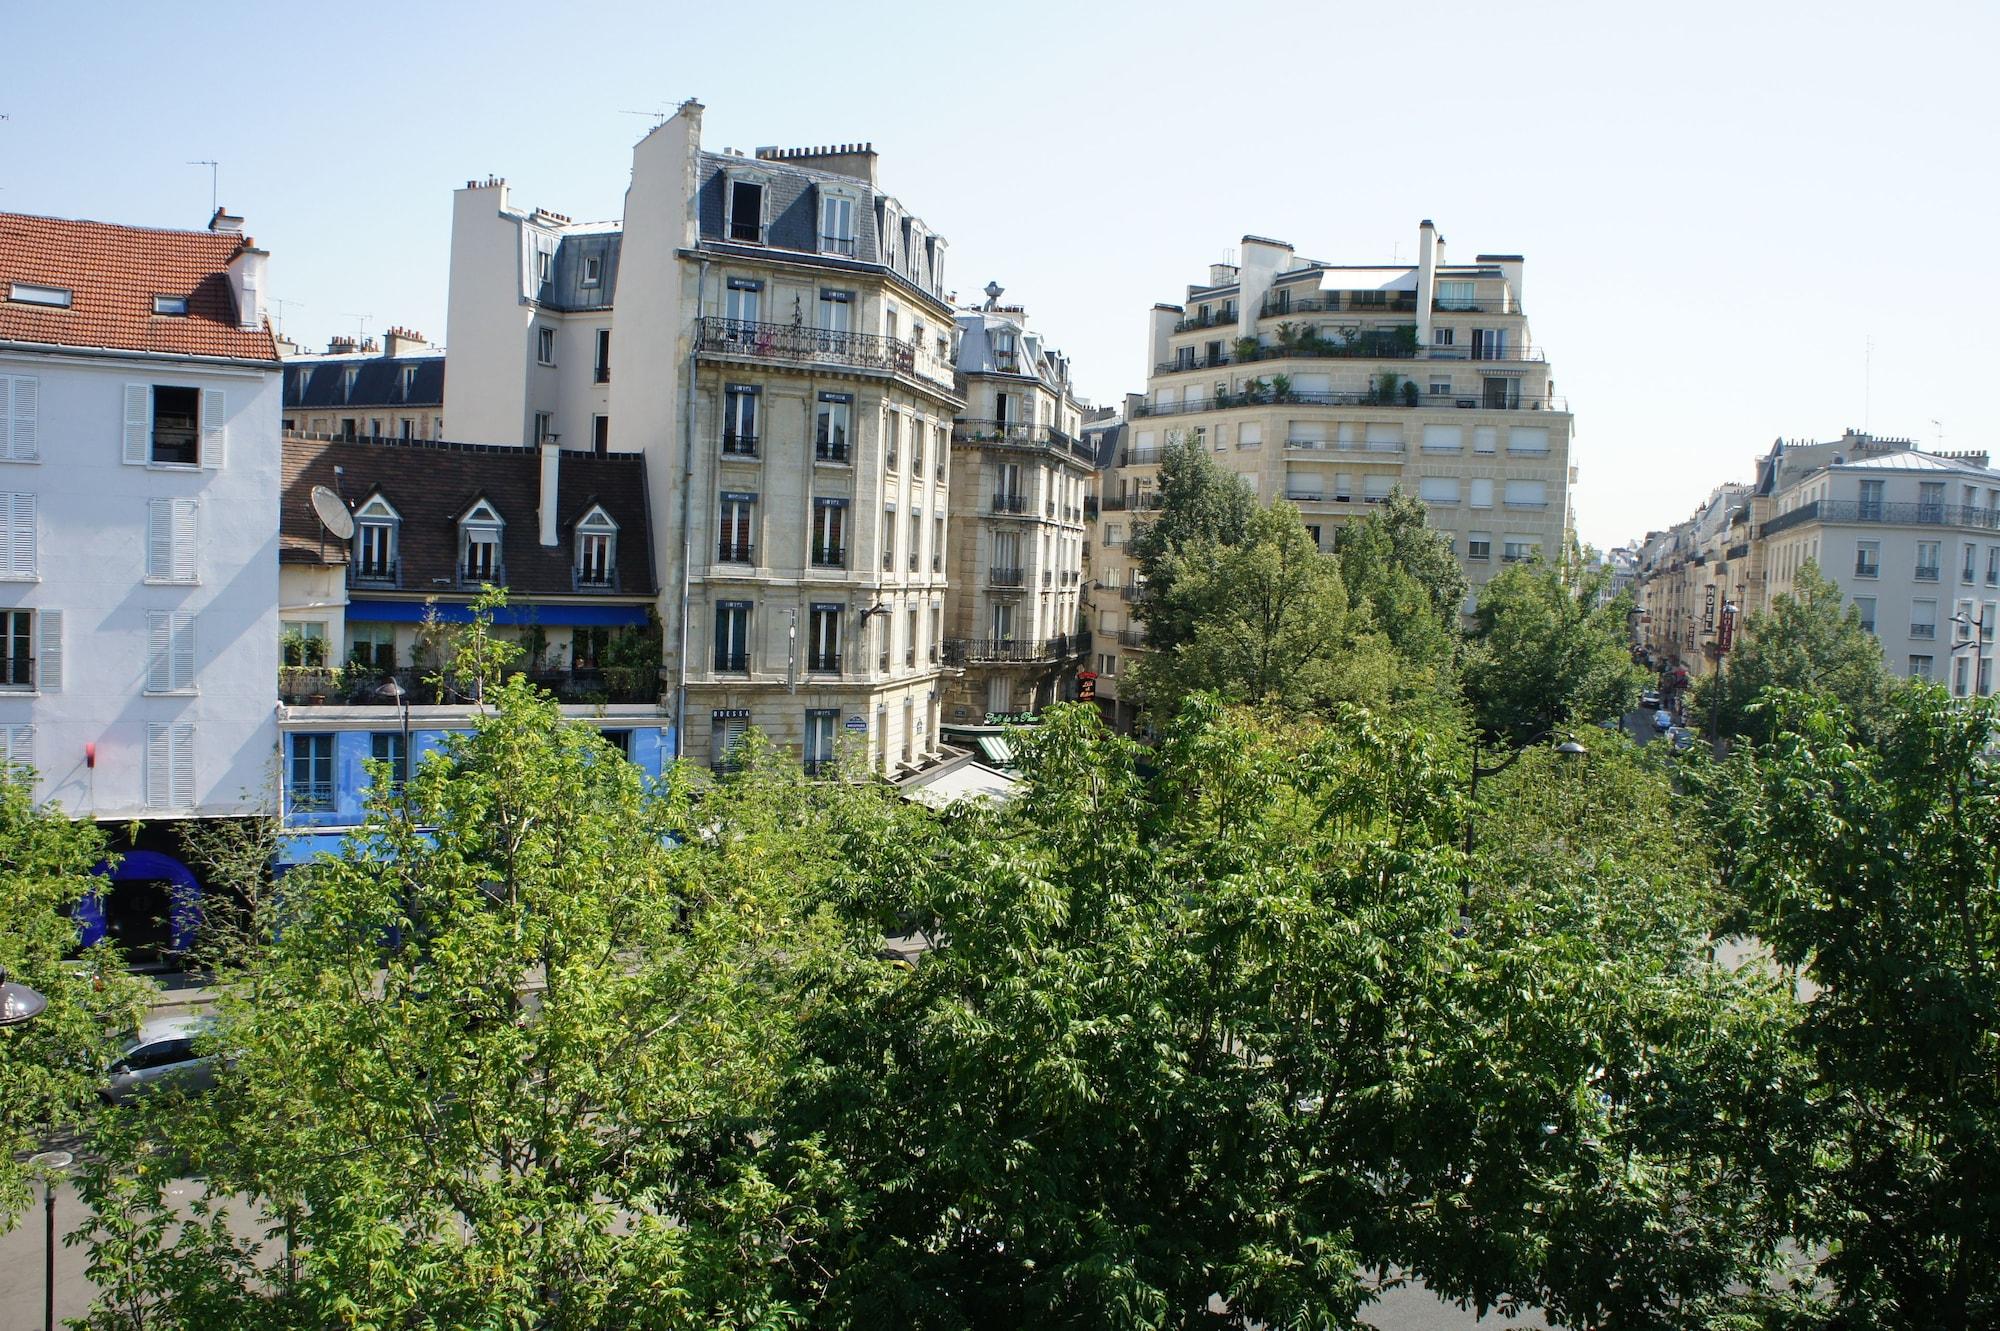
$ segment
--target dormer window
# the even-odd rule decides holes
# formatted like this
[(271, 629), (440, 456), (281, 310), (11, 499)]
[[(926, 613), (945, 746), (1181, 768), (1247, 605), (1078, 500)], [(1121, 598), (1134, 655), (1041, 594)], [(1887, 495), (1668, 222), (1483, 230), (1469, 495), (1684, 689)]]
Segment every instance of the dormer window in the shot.
[(594, 288), (600, 285), (601, 279), (601, 258), (597, 256), (586, 256), (583, 260), (583, 269), (581, 281), (581, 286), (585, 288)]
[(153, 299), (153, 312), (158, 315), (184, 316), (188, 313), (187, 297), (174, 295), (156, 295)]
[(996, 331), (993, 335), (992, 343), (995, 368), (1002, 372), (1015, 373), (1019, 367), (1015, 334), (1010, 331)]
[(484, 582), (504, 585), (506, 578), (501, 549), (505, 522), (488, 501), (481, 498), (460, 519), (458, 578), (461, 586), (476, 587)]
[(14, 282), (9, 287), (9, 299), (14, 302), (60, 308), (70, 308), (73, 299), (71, 289), (41, 284)]
[(355, 513), (355, 532), (350, 576), (355, 583), (398, 586), (398, 537), (401, 515), (379, 493), (370, 497)]
[(728, 183), (726, 233), (729, 240), (762, 244), (764, 240), (764, 185), (759, 181), (732, 178)]
[(618, 526), (600, 505), (594, 505), (575, 525), (575, 585), (578, 590), (598, 589), (615, 590), (617, 586), (616, 545)]
[(402, 381), (403, 398), (407, 402), (413, 399), (419, 367), (413, 366), (408, 366), (403, 368)]
[(852, 257), (858, 252), (854, 226), (855, 202), (851, 196), (826, 191), (823, 187), (821, 205), (821, 247), (822, 252)]

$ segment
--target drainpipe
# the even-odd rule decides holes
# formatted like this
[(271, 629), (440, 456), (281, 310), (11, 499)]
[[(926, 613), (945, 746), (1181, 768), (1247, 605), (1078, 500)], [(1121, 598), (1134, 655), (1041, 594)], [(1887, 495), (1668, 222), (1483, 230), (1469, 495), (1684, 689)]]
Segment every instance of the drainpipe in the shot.
[(702, 301), (704, 297), (709, 260), (702, 258), (697, 277), (696, 322), (691, 333), (684, 401), (683, 432), (683, 469), (680, 509), (682, 536), (674, 754), (675, 759), (684, 758), (687, 717), (687, 693), (692, 550), (691, 501), (694, 466), (695, 390)]

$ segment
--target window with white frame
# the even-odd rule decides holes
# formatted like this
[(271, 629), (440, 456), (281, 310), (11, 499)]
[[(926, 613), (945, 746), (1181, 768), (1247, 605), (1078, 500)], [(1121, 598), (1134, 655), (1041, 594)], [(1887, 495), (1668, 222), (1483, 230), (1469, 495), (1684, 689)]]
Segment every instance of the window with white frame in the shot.
[(743, 323), (755, 323), (761, 320), (761, 299), (764, 283), (756, 279), (733, 277), (727, 280), (725, 299), (725, 317), (732, 322)]
[(760, 394), (757, 385), (729, 384), (725, 386), (722, 449), (725, 454), (741, 456), (756, 456), (758, 442), (758, 406)]
[(599, 286), (601, 281), (601, 256), (584, 256), (580, 283), (583, 288), (593, 288)]
[(379, 493), (370, 497), (355, 513), (356, 532), (354, 540), (351, 570), (355, 581), (393, 583), (397, 577), (397, 550), (400, 515)]
[(167, 810), (186, 810), (195, 805), (195, 726), (191, 723), (148, 723), (145, 768), (145, 802), (149, 808)]
[(61, 692), (61, 612), (52, 610), (12, 609), (0, 611), (0, 690)]
[(841, 669), (841, 631), (846, 607), (838, 603), (812, 603), (809, 611), (807, 653), (807, 670), (816, 673), (839, 673)]
[(1460, 499), (1460, 480), (1456, 477), (1421, 477), (1419, 484), (1419, 497), (1426, 503), (1457, 506)]
[(749, 650), (748, 629), (752, 603), (746, 600), (728, 600), (716, 602), (714, 625), (714, 670), (726, 672), (742, 672), (749, 670)]
[(226, 400), (223, 390), (171, 385), (127, 384), (124, 391), (125, 416), (122, 459), (126, 464), (182, 467), (221, 466), (225, 436)]
[(1880, 569), (1880, 541), (1857, 541), (1854, 574), (1858, 577), (1878, 577)]
[(146, 693), (191, 693), (195, 691), (194, 615), (188, 611), (148, 611), (148, 658)]
[(1907, 659), (1907, 667), (1906, 674), (1908, 678), (1929, 681), (1933, 679), (1934, 658), (1930, 655), (1910, 655)]
[(1443, 310), (1471, 310), (1476, 308), (1475, 283), (1469, 280), (1439, 280), (1436, 285), (1436, 306)]
[(852, 407), (852, 394), (822, 391), (818, 396), (815, 441), (815, 456), (817, 460), (844, 462), (849, 460), (849, 436)]
[(813, 502), (813, 524), (811, 538), (810, 560), (814, 567), (839, 568), (846, 566), (846, 516), (849, 500), (838, 497), (816, 497)]
[(39, 385), (37, 377), (21, 375), (0, 375), (0, 461), (31, 462), (39, 459), (38, 440)]
[(723, 491), (720, 496), (717, 551), (717, 561), (729, 563), (750, 563), (754, 556), (755, 511), (757, 496), (754, 492)]
[(821, 289), (819, 304), (819, 330), (832, 333), (846, 333), (852, 331), (853, 319), (853, 293), (849, 291)]
[(1473, 453), (1492, 453), (1497, 452), (1498, 426), (1474, 426), (1473, 435)]
[(484, 583), (504, 584), (506, 577), (502, 555), (504, 522), (491, 503), (483, 499), (473, 505), (459, 520), (459, 578), (462, 585), (475, 586)]
[(1864, 631), (1871, 633), (1876, 632), (1876, 613), (1877, 599), (1872, 596), (1858, 596), (1853, 599), (1853, 604), (1858, 614), (1860, 626)]
[(11, 581), (34, 581), (39, 579), (39, 529), (37, 496), (30, 492), (0, 492), (0, 579)]
[(537, 360), (540, 365), (553, 366), (555, 362), (556, 328), (541, 325), (537, 330)]
[(1509, 562), (1519, 562), (1535, 559), (1540, 553), (1540, 541), (1537, 537), (1526, 535), (1506, 534), (1503, 539), (1503, 560)]
[(197, 500), (191, 497), (157, 497), (148, 500), (148, 533), (146, 581), (156, 583), (176, 583), (191, 584), (197, 582)]
[(610, 589), (617, 586), (616, 548), (618, 525), (600, 505), (594, 505), (577, 523), (575, 529), (576, 561), (576, 585), (580, 588)]
[(841, 712), (837, 709), (807, 709), (805, 716), (806, 721), (804, 753), (804, 764), (808, 773), (816, 775), (828, 769), (836, 761), (836, 747)]
[(288, 807), (296, 811), (312, 811), (330, 809), (334, 801), (334, 735), (330, 733), (296, 733), (290, 736), (291, 755), (286, 790)]

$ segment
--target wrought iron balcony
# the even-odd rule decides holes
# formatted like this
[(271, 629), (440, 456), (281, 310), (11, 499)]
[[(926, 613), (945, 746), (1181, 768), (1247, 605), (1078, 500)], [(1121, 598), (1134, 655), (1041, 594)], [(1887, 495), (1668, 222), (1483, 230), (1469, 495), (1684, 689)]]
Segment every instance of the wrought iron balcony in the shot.
[(496, 561), (484, 568), (477, 565), (461, 565), (458, 570), (458, 586), (462, 589), (476, 589), (486, 584), (504, 588), (507, 584), (507, 572), (503, 562)]
[(943, 664), (954, 667), (988, 663), (1015, 664), (1053, 661), (1088, 649), (1088, 636), (1063, 635), (1039, 640), (991, 639), (946, 639), (943, 644)]
[(845, 547), (834, 547), (816, 546), (811, 553), (811, 563), (814, 567), (839, 569), (845, 567)]
[(871, 334), (705, 316), (700, 320), (699, 347), (701, 351), (776, 361), (831, 364), (914, 374), (916, 366), (916, 347), (908, 341)]
[(749, 542), (739, 543), (723, 540), (718, 543), (717, 552), (717, 562), (726, 563), (739, 563), (748, 564), (753, 562), (753, 547)]
[(1143, 628), (1126, 628), (1118, 631), (1117, 640), (1123, 647), (1142, 647), (1146, 645), (1146, 635)]
[(619, 591), (619, 577), (616, 565), (596, 568), (577, 566), (572, 569), (572, 582), (573, 590), (581, 592), (593, 591), (614, 592)]
[(1207, 328), (1220, 328), (1234, 326), (1237, 322), (1237, 308), (1233, 305), (1225, 305), (1219, 310), (1213, 310), (1207, 315), (1197, 314), (1178, 320), (1174, 327), (1174, 332), (1178, 333)]
[(836, 653), (808, 653), (806, 668), (809, 673), (828, 674), (839, 674), (841, 670), (841, 656)]
[(1010, 567), (995, 566), (989, 570), (989, 584), (998, 587), (1021, 587), (1024, 582), (1024, 570), (1018, 566)]
[(1870, 503), (1840, 500), (1819, 500), (1788, 511), (1763, 524), (1760, 534), (1767, 537), (1809, 522), (1964, 527), (1986, 530), (2000, 529), (2000, 510), (1992, 507), (1957, 506), (1920, 503)]
[(349, 565), (347, 575), (348, 585), (355, 587), (382, 588), (394, 588), (400, 586), (400, 562), (394, 558), (386, 561), (358, 562)]
[(286, 786), (286, 798), (289, 809), (294, 812), (307, 812), (326, 811), (334, 808), (335, 796), (335, 783), (329, 782), (290, 780)]
[(724, 431), (721, 450), (725, 456), (735, 456), (754, 457), (758, 456), (758, 437), (754, 434)]
[(737, 673), (747, 673), (749, 658), (747, 652), (719, 652), (714, 653), (713, 668), (716, 672)]
[(1288, 389), (1281, 393), (1273, 388), (1250, 390), (1179, 402), (1142, 402), (1136, 405), (1135, 417), (1153, 417), (1198, 414), (1253, 405), (1353, 406), (1442, 411), (1468, 410), (1568, 412), (1566, 398), (1548, 395), (1506, 396), (1479, 391), (1448, 395), (1430, 395), (1418, 390), (1414, 380), (1404, 380), (1395, 390), (1383, 391), (1380, 387), (1354, 391), (1315, 391)]
[(993, 496), (991, 500), (991, 511), (995, 513), (1010, 514), (1026, 514), (1029, 510), (1029, 502), (1025, 495), (1015, 493), (1001, 493)]

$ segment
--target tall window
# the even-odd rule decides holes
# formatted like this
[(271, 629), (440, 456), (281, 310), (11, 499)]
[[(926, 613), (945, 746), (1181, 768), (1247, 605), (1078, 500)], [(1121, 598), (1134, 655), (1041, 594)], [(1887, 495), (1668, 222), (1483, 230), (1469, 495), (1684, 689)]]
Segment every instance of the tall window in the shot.
[(538, 327), (537, 332), (537, 360), (540, 365), (552, 367), (555, 363), (555, 352), (556, 330), (551, 327)]
[(224, 392), (179, 386), (128, 384), (125, 389), (125, 410), (123, 460), (128, 464), (174, 466), (219, 465), (223, 432)]
[(357, 510), (352, 575), (358, 581), (394, 583), (397, 576), (397, 538), (400, 516), (380, 495), (374, 495)]
[(725, 301), (725, 314), (727, 319), (734, 322), (755, 323), (760, 321), (762, 282), (754, 279), (730, 278), (727, 282)]
[(920, 422), (912, 422), (910, 434), (910, 451), (911, 473), (914, 478), (921, 479), (924, 466), (924, 450), (923, 427)]
[(1945, 485), (1941, 482), (1924, 482), (1919, 485), (1918, 521), (1933, 523), (1942, 521), (1945, 498)]
[(506, 579), (502, 554), (502, 538), (504, 525), (497, 512), (488, 502), (481, 500), (460, 519), (459, 575), (461, 584), (470, 586), (488, 582), (504, 583)]
[(400, 788), (408, 778), (408, 757), (405, 736), (399, 732), (371, 732), (371, 757), (374, 762), (389, 764), (388, 783), (391, 789)]
[(821, 392), (818, 398), (817, 410), (815, 455), (818, 460), (844, 462), (849, 460), (849, 437), (852, 395), (843, 393)]
[(722, 562), (747, 563), (752, 562), (756, 494), (724, 491), (721, 496), (718, 527), (718, 560)]
[(616, 549), (617, 525), (600, 506), (594, 506), (576, 525), (576, 585), (580, 588), (611, 588), (616, 586)]
[(820, 294), (818, 327), (823, 331), (835, 333), (846, 333), (852, 330), (852, 292), (823, 289)]
[(722, 451), (727, 455), (754, 456), (757, 452), (757, 407), (759, 396), (759, 388), (749, 385), (732, 384), (725, 387)]
[(1915, 576), (1918, 580), (1935, 581), (1940, 577), (1941, 543), (1937, 541), (1918, 541), (1916, 545)]
[(811, 561), (816, 567), (839, 568), (845, 566), (845, 518), (847, 503), (846, 499), (830, 498), (816, 498), (814, 502)]
[(896, 509), (891, 505), (884, 508), (882, 527), (882, 569), (887, 572), (893, 569), (894, 563), (896, 532)]
[(915, 573), (919, 571), (920, 559), (922, 515), (921, 511), (912, 511), (909, 515), (908, 525), (907, 558), (908, 572)]
[(844, 196), (827, 194), (822, 197), (821, 214), (821, 247), (824, 252), (853, 256), (856, 252), (853, 199)]
[(991, 608), (991, 637), (996, 642), (1012, 642), (1015, 630), (1016, 606), (1010, 601), (995, 601)]
[(302, 733), (291, 736), (292, 751), (288, 787), (289, 802), (294, 810), (323, 810), (333, 805), (333, 768), (334, 736), (329, 733), (309, 734)]
[(728, 235), (731, 240), (758, 243), (763, 242), (763, 186), (757, 182), (737, 180), (731, 182), (729, 194), (730, 214), (728, 221)]
[(809, 774), (817, 775), (828, 770), (835, 760), (840, 714), (837, 709), (809, 709), (806, 713), (804, 764)]
[(935, 602), (930, 606), (928, 644), (928, 658), (931, 664), (938, 664), (940, 657), (940, 648), (942, 637), (942, 605)]
[(606, 328), (596, 330), (595, 338), (594, 381), (600, 384), (609, 382), (609, 352), (611, 332)]
[(931, 563), (934, 574), (942, 572), (944, 557), (945, 521), (942, 515), (934, 516)]
[(899, 413), (892, 411), (884, 411), (884, 430), (885, 466), (887, 470), (893, 472), (898, 469), (902, 419)]
[(817, 673), (840, 673), (841, 624), (845, 609), (841, 604), (811, 604), (808, 623), (807, 669)]
[[(1015, 334), (1009, 330), (996, 330), (992, 336), (992, 346), (995, 368), (1002, 372), (1018, 372), (1018, 354)], [(1005, 420), (1003, 413), (999, 418)]]
[(750, 601), (717, 601), (715, 615), (714, 670), (730, 672), (746, 672), (749, 668), (748, 628), (751, 608)]
[(1879, 520), (1883, 517), (1884, 501), (1884, 482), (1880, 480), (1862, 480), (1859, 485), (1860, 501), (1860, 515), (1863, 520)]
[(0, 688), (26, 689), (34, 687), (33, 630), (33, 610), (8, 610), (0, 612)]
[(730, 709), (712, 712), (711, 748), (711, 767), (718, 772), (730, 771), (737, 765), (749, 726), (747, 710)]
[(941, 482), (946, 479), (946, 474), (948, 451), (948, 442), (946, 430), (942, 425), (936, 429), (933, 452), (935, 460), (935, 479)]
[(905, 667), (915, 667), (919, 629), (919, 609), (913, 605), (907, 610), (905, 649)]

